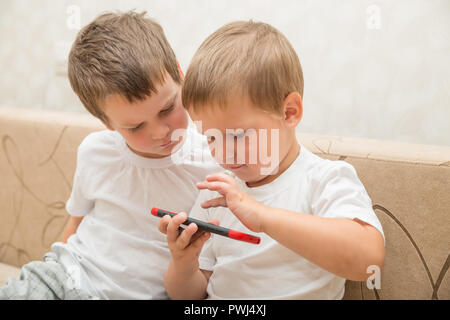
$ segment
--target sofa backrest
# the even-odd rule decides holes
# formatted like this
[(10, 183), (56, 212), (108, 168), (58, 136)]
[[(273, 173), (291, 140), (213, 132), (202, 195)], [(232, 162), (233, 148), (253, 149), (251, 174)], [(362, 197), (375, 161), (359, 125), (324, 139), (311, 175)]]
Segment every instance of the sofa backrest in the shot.
[(373, 207), (382, 225), (386, 240), (386, 255), (381, 274), (381, 285), (378, 290), (373, 284), (347, 281), (345, 299), (450, 299), (450, 276), (448, 271), (450, 262), (450, 147), (434, 146), (384, 141), (303, 134), (299, 134), (299, 140), (311, 151), (324, 158), (346, 161), (354, 166), (372, 201)]
[[(448, 271), (450, 264), (450, 147), (421, 145), (363, 139), (346, 138), (299, 133), (298, 138), (301, 144), (319, 156), (333, 160), (343, 160), (353, 165), (371, 197), (374, 209), (383, 226), (386, 239), (386, 254), (385, 263), (379, 278), (375, 270), (371, 270), (373, 283), (347, 281), (345, 299), (450, 299), (450, 277)], [(90, 115), (34, 111), (2, 108), (0, 113), (0, 262), (20, 266), (32, 260), (40, 260), (54, 242), (59, 240), (68, 218), (64, 205), (70, 194), (76, 162), (77, 147), (86, 135), (93, 131), (104, 129), (103, 125)]]

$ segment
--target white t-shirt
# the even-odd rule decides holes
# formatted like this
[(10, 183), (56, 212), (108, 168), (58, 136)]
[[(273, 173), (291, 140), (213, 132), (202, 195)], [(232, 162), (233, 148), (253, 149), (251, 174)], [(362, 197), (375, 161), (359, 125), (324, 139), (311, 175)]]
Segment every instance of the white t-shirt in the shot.
[[(220, 236), (214, 235), (206, 242), (199, 259), (200, 269), (213, 271), (207, 287), (208, 299), (339, 299), (343, 298), (345, 280), (315, 265), (263, 233), (259, 233), (261, 240), (259, 245), (252, 244)], [(288, 169), (271, 183), (258, 187), (250, 188), (242, 181), (235, 177), (240, 189), (265, 205), (301, 213), (324, 217), (357, 218), (373, 226), (383, 234), (382, 227), (373, 210), (371, 201), (357, 175), (353, 166), (343, 161), (331, 161), (320, 158), (301, 146), (300, 154)], [(228, 208), (219, 207), (205, 210), (200, 208), (200, 203), (209, 199), (217, 197), (218, 193), (206, 190), (201, 192), (189, 216), (206, 221), (215, 218), (219, 220), (221, 226), (252, 234), (233, 214)]]
[(93, 295), (103, 299), (168, 299), (163, 282), (163, 276), (168, 266), (170, 254), (164, 235), (157, 230), (159, 219), (150, 214), (152, 206), (175, 212), (189, 212), (198, 194), (195, 184), (203, 180), (207, 174), (223, 171), (212, 159), (205, 136), (200, 135), (190, 121), (185, 141), (178, 151), (170, 156), (156, 159), (145, 158), (137, 155), (130, 150), (122, 136), (118, 132), (108, 130), (92, 133), (85, 138), (78, 150), (77, 166), (71, 196), (66, 205), (67, 211), (73, 216), (84, 217), (75, 234), (70, 237), (66, 244), (58, 242), (51, 247), (58, 255), (61, 261), (73, 278), (73, 285), (78, 285)]

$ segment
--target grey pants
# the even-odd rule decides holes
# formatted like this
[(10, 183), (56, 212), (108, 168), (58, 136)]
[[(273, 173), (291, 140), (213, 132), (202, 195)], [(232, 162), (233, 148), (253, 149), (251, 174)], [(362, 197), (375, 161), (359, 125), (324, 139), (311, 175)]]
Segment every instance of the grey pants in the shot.
[(54, 252), (49, 252), (44, 256), (43, 261), (34, 261), (27, 264), (22, 267), (19, 277), (16, 279), (9, 279), (5, 285), (0, 288), (0, 300), (5, 300), (9, 299), (13, 300), (88, 300), (97, 299), (86, 292), (74, 286), (73, 281), (64, 268), (58, 261), (57, 256)]

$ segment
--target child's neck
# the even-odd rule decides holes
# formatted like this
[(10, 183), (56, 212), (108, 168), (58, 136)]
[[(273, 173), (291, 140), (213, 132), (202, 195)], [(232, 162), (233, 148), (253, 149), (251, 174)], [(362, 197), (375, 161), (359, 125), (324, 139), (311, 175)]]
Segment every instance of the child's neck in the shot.
[(284, 171), (288, 169), (298, 156), (300, 152), (300, 146), (297, 140), (295, 139), (288, 151), (286, 155), (280, 162), (278, 168), (277, 173), (273, 175), (269, 175), (258, 181), (254, 182), (246, 182), (246, 184), (249, 188), (261, 186), (269, 183), (273, 181), (281, 175)]

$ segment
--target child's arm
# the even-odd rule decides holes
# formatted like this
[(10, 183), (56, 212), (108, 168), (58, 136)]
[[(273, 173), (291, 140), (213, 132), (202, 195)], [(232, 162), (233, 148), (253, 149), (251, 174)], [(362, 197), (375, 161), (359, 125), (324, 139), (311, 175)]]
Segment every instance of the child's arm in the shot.
[(367, 267), (373, 265), (382, 266), (384, 261), (384, 241), (381, 234), (373, 227), (361, 221), (343, 218), (327, 218), (294, 212), (282, 209), (268, 207), (255, 200), (240, 190), (232, 177), (225, 174), (215, 174), (207, 177), (206, 181), (197, 184), (198, 189), (207, 189), (219, 192), (223, 197), (210, 200), (202, 204), (203, 208), (222, 206), (227, 206), (247, 228), (255, 232), (264, 232), (281, 244), (297, 253), (308, 260), (326, 270), (344, 278), (357, 281), (363, 281), (368, 278)]
[(65, 243), (71, 235), (75, 233), (83, 218), (84, 217), (80, 217), (70, 216), (68, 223), (67, 223), (63, 232), (61, 241)]
[[(172, 218), (166, 215), (161, 220), (158, 227), (161, 232), (165, 234), (172, 257), (164, 277), (164, 283), (168, 294), (171, 299), (202, 299), (206, 298), (206, 289), (211, 272), (200, 270), (198, 260), (203, 244), (209, 239), (210, 234), (202, 231), (198, 232), (198, 228), (193, 222), (180, 233), (180, 225), (187, 219), (187, 215), (182, 212)], [(219, 224), (216, 220), (209, 223)]]
[(261, 230), (283, 245), (299, 254), (303, 257), (324, 269), (346, 279), (357, 281), (364, 281), (368, 279), (367, 266), (376, 265), (381, 269), (384, 261), (384, 241), (379, 231), (372, 226), (357, 219), (337, 218), (327, 218), (294, 212), (265, 206), (259, 209), (264, 220), (261, 224)]
[(185, 273), (178, 272), (179, 268), (173, 264), (173, 258), (169, 264), (168, 270), (166, 272), (164, 278), (164, 284), (170, 298), (176, 300), (176, 299), (191, 300), (198, 300), (206, 298), (206, 289), (211, 273), (210, 271), (201, 270), (197, 268), (194, 272), (188, 273), (186, 278)]

